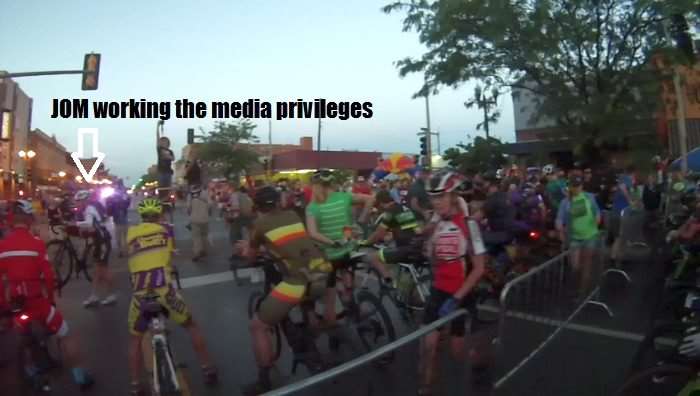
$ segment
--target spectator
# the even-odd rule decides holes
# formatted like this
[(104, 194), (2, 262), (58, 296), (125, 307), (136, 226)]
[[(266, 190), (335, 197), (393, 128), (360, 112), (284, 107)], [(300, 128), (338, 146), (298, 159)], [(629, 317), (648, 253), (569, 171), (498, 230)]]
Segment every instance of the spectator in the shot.
[(172, 163), (175, 159), (174, 153), (170, 148), (170, 141), (167, 137), (163, 136), (158, 139), (157, 154), (157, 170), (158, 176), (159, 198), (167, 197), (172, 183), (172, 178), (173, 172), (172, 167)]
[(229, 238), (231, 243), (234, 248), (238, 241), (249, 240), (249, 228), (252, 222), (252, 202), (249, 196), (241, 189), (232, 188), (233, 190), (230, 196), (228, 204), (225, 211), (225, 217), (230, 226)]
[(642, 199), (647, 217), (646, 225), (650, 225), (656, 221), (661, 204), (662, 196), (661, 189), (661, 185), (657, 179), (657, 175), (654, 173), (650, 173), (647, 178), (647, 181), (643, 188)]
[(118, 257), (123, 258), (127, 253), (127, 248), (126, 239), (128, 227), (128, 211), (131, 201), (122, 180), (120, 178), (117, 182), (114, 194), (107, 199), (107, 210), (112, 216), (115, 227), (115, 232), (116, 246), (118, 253)]
[[(353, 194), (357, 194), (372, 195), (372, 189), (363, 176), (357, 176), (356, 180), (352, 187), (351, 192)], [(361, 214), (364, 206), (360, 203), (355, 203), (353, 206), (353, 219), (355, 223)]]
[(202, 190), (200, 186), (193, 186), (188, 198), (187, 207), (187, 212), (190, 218), (193, 246), (193, 261), (197, 261), (207, 255), (207, 247), (209, 239), (209, 221), (212, 211), (212, 206), (207, 194)]
[(185, 175), (184, 177), (189, 187), (192, 188), (198, 187), (201, 191), (202, 179), (202, 172), (200, 160), (196, 159), (194, 155), (191, 155), (191, 158), (186, 162), (185, 171)]
[(622, 242), (620, 238), (620, 231), (622, 211), (634, 203), (636, 198), (634, 190), (634, 180), (635, 166), (629, 165), (625, 173), (620, 176), (618, 180), (617, 189), (613, 197), (613, 206), (610, 215), (610, 233), (614, 235), (614, 241), (611, 253), (611, 259), (614, 263), (619, 257), (622, 246)]
[(556, 220), (556, 227), (560, 234), (560, 238), (568, 248), (572, 249), (572, 266), (578, 278), (578, 294), (576, 300), (580, 301), (587, 296), (591, 285), (593, 256), (597, 248), (599, 232), (598, 225), (601, 221), (600, 210), (593, 195), (582, 190), (583, 178), (577, 174), (570, 177), (568, 197), (564, 198), (559, 207)]

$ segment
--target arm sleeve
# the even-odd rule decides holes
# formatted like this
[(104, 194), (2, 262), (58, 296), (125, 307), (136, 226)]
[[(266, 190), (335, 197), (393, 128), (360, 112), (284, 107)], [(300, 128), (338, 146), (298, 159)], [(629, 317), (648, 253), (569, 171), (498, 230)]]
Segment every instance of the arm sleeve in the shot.
[(94, 221), (98, 218), (98, 216), (94, 207), (90, 205), (90, 206), (86, 207), (84, 214), (84, 220), (82, 221), (78, 221), (76, 224), (80, 227), (90, 227), (94, 225)]

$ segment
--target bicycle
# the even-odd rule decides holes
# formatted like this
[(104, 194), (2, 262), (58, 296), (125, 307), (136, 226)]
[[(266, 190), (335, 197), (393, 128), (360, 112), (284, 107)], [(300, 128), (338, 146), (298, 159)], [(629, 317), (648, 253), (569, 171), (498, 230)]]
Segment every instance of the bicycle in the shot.
[[(49, 371), (61, 367), (61, 360), (56, 353), (51, 352), (50, 344), (51, 336), (45, 324), (38, 321), (25, 312), (25, 301), (23, 297), (15, 298), (10, 301), (10, 310), (9, 315), (13, 317), (14, 324), (23, 339), (24, 351), (21, 358), (21, 366), (25, 368), (29, 362), (36, 371), (31, 377), (25, 370), (25, 382), (26, 386), (32, 388), (36, 391), (47, 392), (51, 392), (51, 385), (49, 379)], [(56, 345), (55, 349), (60, 351), (60, 346)], [(57, 338), (56, 343), (61, 342)]]
[[(282, 335), (284, 335), (292, 350), (293, 356), (292, 374), (296, 373), (299, 364), (303, 364), (312, 375), (324, 370), (329, 364), (324, 362), (316, 342), (317, 337), (322, 333), (327, 333), (333, 341), (333, 331), (339, 329), (338, 325), (331, 327), (323, 326), (324, 318), (316, 312), (315, 307), (309, 310), (302, 309), (301, 320), (296, 321), (291, 318), (299, 308), (295, 308), (280, 324), (272, 328), (274, 354), (275, 360), (280, 358), (282, 346)], [(378, 298), (366, 290), (360, 290), (353, 297), (353, 302), (347, 305), (343, 303), (343, 309), (337, 315), (337, 321), (347, 319), (347, 326), (351, 327), (356, 331), (365, 350), (370, 351), (377, 349), (380, 343), (390, 343), (396, 339), (395, 331), (388, 314)], [(262, 301), (282, 279), (283, 268), (274, 260), (268, 257), (262, 256), (255, 261), (257, 265), (262, 266), (264, 275), (263, 289), (252, 292), (248, 301), (248, 315), (251, 320), (259, 308)], [(322, 326), (314, 326), (310, 324), (308, 315), (314, 315)], [(338, 350), (341, 343), (331, 341), (331, 350)], [(363, 255), (356, 255), (351, 259), (354, 266)], [(389, 354), (383, 363), (387, 365), (393, 358), (393, 354)], [(348, 307), (353, 304), (356, 308)]]
[[(58, 237), (48, 242), (46, 246), (48, 256), (52, 262), (56, 278), (57, 287), (59, 291), (67, 284), (73, 272), (79, 279), (81, 272), (88, 282), (92, 282), (92, 277), (91, 273), (94, 269), (90, 254), (94, 246), (90, 237), (80, 232), (77, 226), (53, 225), (50, 228), (52, 233)], [(81, 254), (79, 254), (77, 249), (71, 240), (75, 235), (85, 240), (85, 244)], [(64, 229), (61, 232), (56, 230), (60, 227)]]
[[(158, 302), (160, 295), (149, 288), (141, 298), (141, 309), (148, 324), (148, 329), (144, 336), (142, 349), (145, 369), (151, 378), (150, 382), (152, 394), (160, 396), (191, 396), (190, 385), (186, 371), (187, 366), (183, 364), (177, 364), (169, 342), (169, 331), (166, 327), (166, 321), (168, 314), (167, 309)], [(178, 289), (181, 289), (179, 274), (174, 267), (173, 272)]]

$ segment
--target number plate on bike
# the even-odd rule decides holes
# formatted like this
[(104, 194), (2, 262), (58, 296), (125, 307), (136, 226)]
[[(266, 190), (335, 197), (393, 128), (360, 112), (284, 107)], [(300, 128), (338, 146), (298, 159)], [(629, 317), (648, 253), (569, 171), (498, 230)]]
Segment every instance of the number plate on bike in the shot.
[(167, 285), (167, 281), (165, 275), (165, 267), (160, 267), (151, 270), (138, 272), (132, 274), (131, 279), (132, 284), (134, 287), (134, 291), (138, 291), (147, 289), (151, 288), (154, 289), (163, 287)]

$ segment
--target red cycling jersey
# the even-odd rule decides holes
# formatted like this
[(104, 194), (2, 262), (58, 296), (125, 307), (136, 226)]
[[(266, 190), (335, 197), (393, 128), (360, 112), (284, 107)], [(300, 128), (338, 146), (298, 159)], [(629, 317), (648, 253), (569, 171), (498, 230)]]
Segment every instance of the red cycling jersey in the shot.
[(428, 251), (433, 261), (433, 286), (437, 289), (449, 293), (454, 293), (462, 286), (466, 277), (465, 258), (469, 255), (479, 255), (485, 252), (479, 229), (475, 224), (471, 232), (463, 213), (458, 213), (447, 220), (439, 219), (432, 235), (428, 241)]
[[(11, 230), (9, 234), (0, 241), (0, 281), (5, 277), (5, 282), (0, 282), (0, 304), (8, 297), (25, 296), (28, 300), (35, 299), (47, 299), (53, 303), (54, 295), (55, 275), (47, 257), (46, 247), (42, 240), (36, 237), (26, 228), (18, 227)], [(8, 290), (3, 290), (3, 286), (7, 286)], [(43, 295), (44, 288), (48, 295)]]

